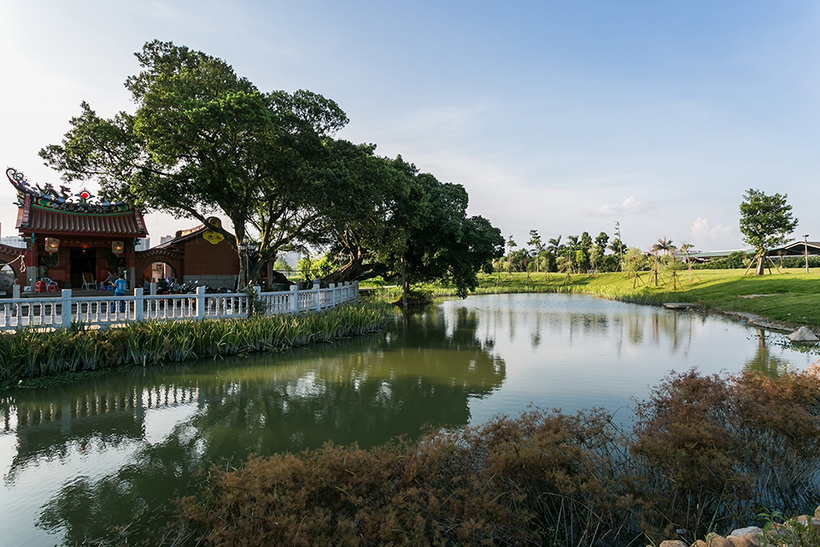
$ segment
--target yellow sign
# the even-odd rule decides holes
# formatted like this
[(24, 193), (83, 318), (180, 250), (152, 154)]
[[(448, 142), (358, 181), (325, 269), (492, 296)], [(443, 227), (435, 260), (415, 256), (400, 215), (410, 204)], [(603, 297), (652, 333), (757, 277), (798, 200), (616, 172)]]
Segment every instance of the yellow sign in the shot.
[(207, 241), (212, 244), (217, 244), (224, 239), (224, 236), (221, 234), (212, 230), (206, 230), (203, 234), (203, 238)]

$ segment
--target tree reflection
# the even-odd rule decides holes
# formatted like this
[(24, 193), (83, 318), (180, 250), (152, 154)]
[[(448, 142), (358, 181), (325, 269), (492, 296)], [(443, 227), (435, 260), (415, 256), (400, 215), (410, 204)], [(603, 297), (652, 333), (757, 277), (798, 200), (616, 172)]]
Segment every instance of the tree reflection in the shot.
[(772, 354), (766, 337), (766, 331), (758, 327), (755, 337), (757, 341), (755, 356), (746, 361), (745, 369), (748, 371), (756, 371), (770, 377), (776, 377), (782, 375), (788, 370), (790, 363), (786, 360)]
[[(18, 448), (6, 476), (6, 485), (12, 487), (16, 475), (50, 460), (69, 462), (85, 449), (99, 454), (131, 446), (130, 462), (102, 478), (69, 477), (45, 505), (37, 525), (49, 531), (65, 530), (65, 542), (73, 544), (96, 538), (148, 537), (167, 512), (170, 499), (191, 493), (199, 469), (213, 463), (236, 466), (251, 453), (266, 454), (320, 447), (326, 441), (372, 446), (399, 435), (417, 436), (424, 427), (462, 427), (469, 421), (469, 400), (497, 390), (505, 378), (505, 364), (493, 354), (491, 340), (478, 340), (476, 314), (465, 310), (447, 318), (438, 308), (403, 315), (394, 329), (381, 335), (303, 349), (287, 354), (266, 354), (161, 370), (150, 369), (57, 390), (19, 393), (8, 399), (4, 413), (8, 424), (11, 413), (16, 413), (16, 425), (9, 426), (18, 437)], [(189, 410), (189, 418), (172, 427), (159, 443), (145, 442), (152, 422), (147, 417), (176, 405)]]

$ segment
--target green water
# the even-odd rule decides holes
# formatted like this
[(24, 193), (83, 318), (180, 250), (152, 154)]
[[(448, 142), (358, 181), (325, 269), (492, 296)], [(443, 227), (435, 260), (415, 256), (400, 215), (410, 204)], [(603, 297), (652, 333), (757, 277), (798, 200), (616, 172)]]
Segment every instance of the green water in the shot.
[(632, 397), (641, 397), (672, 369), (681, 371), (695, 366), (708, 373), (752, 367), (769, 371), (805, 367), (816, 357), (785, 348), (782, 336), (762, 333), (725, 319), (569, 295), (499, 295), (447, 302), (406, 316), (397, 315), (395, 322), (382, 334), (312, 347), (284, 354), (269, 354), (127, 371), (102, 379), (57, 389), (14, 392), (1, 401), (0, 464), (4, 472), (0, 495), (5, 511), (0, 523), (1, 545), (54, 545), (106, 539), (113, 543), (144, 537), (164, 526), (172, 499), (195, 492), (209, 466), (238, 466), (250, 453), (264, 454), (318, 447), (328, 441), (372, 446), (398, 435), (416, 436), (425, 427), (460, 427), (481, 422), (498, 413), (517, 415), (530, 404), (572, 412), (594, 406), (606, 408), (628, 424)]

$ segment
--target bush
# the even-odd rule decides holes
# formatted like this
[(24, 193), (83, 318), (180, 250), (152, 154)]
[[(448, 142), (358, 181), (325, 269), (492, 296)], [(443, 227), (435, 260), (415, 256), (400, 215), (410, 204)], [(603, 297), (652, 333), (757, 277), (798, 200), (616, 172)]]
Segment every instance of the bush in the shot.
[(638, 473), (634, 479), (650, 509), (642, 515), (644, 529), (650, 536), (661, 530), (664, 537), (673, 537), (676, 529), (683, 528), (700, 538), (710, 531), (749, 523), (759, 507), (776, 507), (787, 513), (796, 513), (815, 504), (820, 497), (817, 480), (820, 467), (820, 378), (817, 367), (803, 373), (791, 373), (775, 379), (750, 372), (727, 378), (701, 376), (693, 371), (670, 377), (655, 390), (651, 399), (637, 407), (638, 417), (630, 447)]
[(184, 498), (179, 504), (179, 521), (173, 524), (179, 541), (215, 545), (257, 545), (492, 544), (583, 545), (635, 545), (668, 537), (681, 527), (695, 538), (715, 529), (748, 525), (761, 504), (774, 504), (786, 512), (805, 510), (819, 499), (817, 476), (820, 460), (820, 376), (817, 369), (772, 379), (750, 373), (730, 377), (702, 376), (693, 371), (668, 377), (637, 410), (638, 419), (631, 436), (616, 429), (609, 415), (597, 410), (570, 416), (533, 409), (516, 419), (499, 417), (480, 427), (430, 433), (417, 442), (399, 441), (369, 450), (328, 444), (319, 450), (252, 458), (240, 469), (228, 471), (213, 469), (208, 487), (197, 497)]

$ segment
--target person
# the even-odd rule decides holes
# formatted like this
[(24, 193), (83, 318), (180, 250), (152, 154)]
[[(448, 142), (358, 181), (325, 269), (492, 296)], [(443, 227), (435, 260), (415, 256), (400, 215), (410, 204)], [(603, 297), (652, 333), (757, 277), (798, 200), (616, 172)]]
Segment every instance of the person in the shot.
[(101, 287), (105, 287), (108, 286), (113, 287), (117, 278), (114, 273), (110, 270), (108, 270), (108, 275), (106, 279), (102, 282)]
[[(126, 294), (127, 286), (127, 282), (125, 279), (123, 274), (120, 274), (114, 282), (114, 296), (123, 296)], [(120, 301), (120, 305), (119, 307), (121, 312), (125, 311), (125, 301)]]

